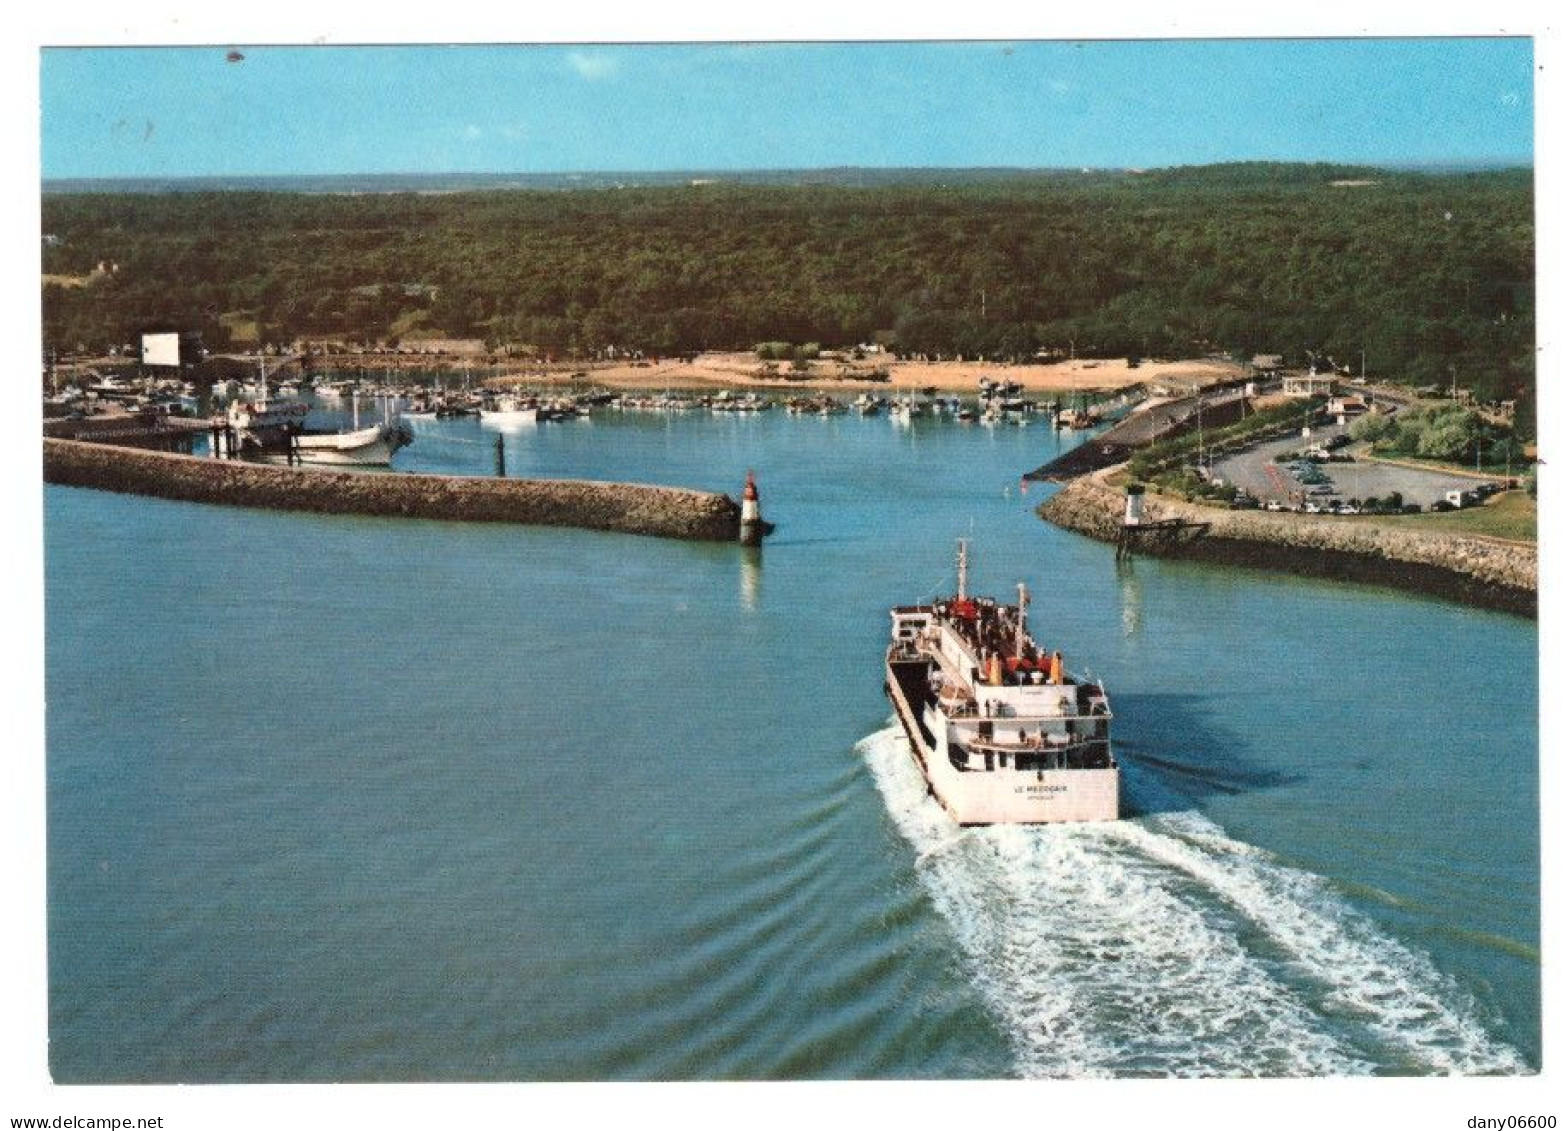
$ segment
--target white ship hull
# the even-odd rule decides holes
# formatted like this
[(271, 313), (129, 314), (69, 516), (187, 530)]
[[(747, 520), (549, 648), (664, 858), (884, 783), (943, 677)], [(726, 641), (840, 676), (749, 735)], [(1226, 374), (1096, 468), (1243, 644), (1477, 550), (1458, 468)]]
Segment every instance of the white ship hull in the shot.
[(479, 414), (481, 424), (497, 427), (515, 427), (535, 424), (538, 420), (538, 410), (536, 406), (524, 409), (496, 410), (481, 410)]
[[(295, 438), (294, 460), (301, 463), (343, 466), (389, 466), (396, 446), (389, 428), (379, 424), (355, 432), (313, 435), (300, 435)], [(279, 454), (275, 453), (268, 456), (269, 462), (286, 463), (290, 458), (287, 453)]]
[(887, 688), (898, 718), (910, 744), (912, 756), (928, 784), (929, 791), (959, 825), (1055, 823), (1106, 821), (1119, 818), (1119, 769), (1018, 769), (960, 770), (950, 758), (944, 716), (932, 710), (924, 731), (890, 665), (887, 671)]

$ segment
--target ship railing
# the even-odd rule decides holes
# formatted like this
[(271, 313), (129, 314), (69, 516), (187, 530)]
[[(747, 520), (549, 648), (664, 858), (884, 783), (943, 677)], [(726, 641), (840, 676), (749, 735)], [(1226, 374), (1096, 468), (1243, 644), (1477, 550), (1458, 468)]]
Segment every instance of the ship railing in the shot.
[(1096, 747), (1108, 747), (1110, 739), (1103, 737), (1076, 738), (1066, 742), (1040, 741), (1035, 741), (1032, 736), (1021, 742), (994, 736), (986, 739), (964, 739), (962, 743), (969, 750), (980, 752), (996, 752), (1015, 753), (1021, 751), (1066, 751)]
[(1080, 769), (1105, 769), (1116, 768), (1117, 764), (1111, 752), (1109, 741), (1104, 738), (1061, 745), (1023, 745), (996, 742), (966, 743), (962, 747), (970, 753), (1000, 757), (1005, 756), (1012, 760), (1012, 767), (1021, 770)]
[(959, 719), (998, 722), (1004, 725), (1044, 721), (1069, 723), (1080, 722), (1093, 724), (1108, 723), (1114, 716), (1107, 709), (1073, 714), (1049, 712), (1025, 714), (1018, 713), (996, 714), (984, 714), (972, 703), (959, 710), (945, 710), (950, 719)]

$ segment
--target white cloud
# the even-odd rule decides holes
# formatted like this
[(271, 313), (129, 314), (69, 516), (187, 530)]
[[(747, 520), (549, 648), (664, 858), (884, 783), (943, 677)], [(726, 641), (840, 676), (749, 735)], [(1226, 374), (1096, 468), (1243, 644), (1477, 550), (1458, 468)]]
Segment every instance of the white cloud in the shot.
[(596, 81), (612, 76), (618, 69), (618, 63), (612, 56), (574, 51), (565, 56), (570, 67), (582, 78), (588, 81)]

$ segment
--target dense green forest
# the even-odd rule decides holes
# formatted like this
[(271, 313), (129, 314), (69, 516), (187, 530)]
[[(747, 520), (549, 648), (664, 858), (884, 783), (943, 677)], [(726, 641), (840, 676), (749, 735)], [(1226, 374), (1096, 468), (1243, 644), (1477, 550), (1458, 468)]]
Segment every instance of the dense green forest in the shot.
[(563, 355), (589, 355), (610, 347), (664, 353), (750, 348), (763, 341), (848, 345), (878, 337), (901, 352), (1025, 359), (1038, 354), (1185, 356), (1216, 351), (1281, 353), (1294, 362), (1319, 355), (1398, 381), (1463, 385), (1488, 400), (1533, 388), (1534, 315), (1533, 189), (1529, 170), (1443, 175), (1326, 166), (1249, 164), (1131, 173), (1050, 174), (867, 186), (712, 183), (625, 189), (348, 194), (222, 191), (45, 195), (42, 203), (45, 347), (100, 350), (154, 324), (202, 330), (209, 347), (315, 338), (372, 342), (424, 336), (468, 337)]

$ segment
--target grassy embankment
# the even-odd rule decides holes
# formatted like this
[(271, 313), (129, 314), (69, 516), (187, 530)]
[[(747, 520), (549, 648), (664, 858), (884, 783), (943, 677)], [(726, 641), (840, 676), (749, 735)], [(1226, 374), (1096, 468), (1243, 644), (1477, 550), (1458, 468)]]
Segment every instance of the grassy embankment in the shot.
[(1409, 530), (1415, 528), (1451, 533), (1455, 535), (1476, 536), (1532, 543), (1537, 541), (1537, 502), (1524, 491), (1516, 490), (1501, 493), (1482, 505), (1455, 511), (1392, 516), (1343, 516), (1340, 521), (1384, 526), (1392, 530)]

